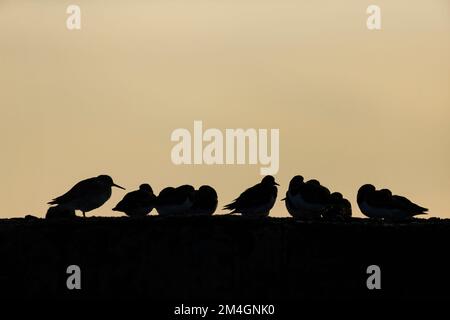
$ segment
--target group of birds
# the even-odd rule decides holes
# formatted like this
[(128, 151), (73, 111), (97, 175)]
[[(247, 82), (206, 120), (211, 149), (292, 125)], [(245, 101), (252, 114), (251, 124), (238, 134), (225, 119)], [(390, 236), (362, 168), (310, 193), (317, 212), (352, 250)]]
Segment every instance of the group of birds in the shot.
[[(160, 216), (211, 215), (217, 210), (218, 200), (217, 192), (211, 186), (203, 185), (197, 191), (192, 185), (184, 185), (177, 187), (168, 187), (164, 189), (156, 196), (149, 184), (141, 184), (138, 190), (127, 193), (124, 197), (112, 210), (122, 212), (131, 217), (140, 217), (148, 215), (154, 208)], [(315, 179), (305, 181), (302, 176), (298, 175), (292, 178), (285, 196), (282, 200), (291, 216), (298, 219), (314, 219), (345, 220), (351, 218), (352, 214), (351, 203), (338, 192), (332, 192)], [(100, 207), (111, 197), (113, 187), (125, 189), (115, 183), (109, 175), (99, 175), (99, 176), (80, 181), (64, 194), (47, 203), (53, 206), (48, 209), (46, 217), (52, 218), (75, 217), (75, 210), (80, 210), (84, 215), (88, 212)], [(357, 197), (357, 202), (361, 212), (369, 218), (399, 220), (409, 219), (417, 215), (426, 214), (427, 209), (416, 204), (404, 197), (392, 194), (390, 190), (386, 189), (377, 190), (373, 185), (367, 184), (360, 187)], [(244, 216), (263, 217), (268, 216), (277, 198), (279, 184), (275, 181), (274, 177), (269, 175), (264, 177), (261, 182), (247, 189), (232, 202), (222, 209), (230, 210), (229, 214), (239, 213)]]

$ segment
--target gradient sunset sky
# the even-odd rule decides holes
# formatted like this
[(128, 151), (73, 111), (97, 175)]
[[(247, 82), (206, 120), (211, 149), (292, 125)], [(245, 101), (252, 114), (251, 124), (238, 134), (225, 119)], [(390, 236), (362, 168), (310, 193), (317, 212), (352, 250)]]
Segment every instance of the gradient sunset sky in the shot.
[[(354, 216), (362, 216), (355, 202), (357, 188), (366, 182), (389, 189), (431, 209), (429, 216), (450, 217), (450, 4), (447, 0), (312, 1), (302, 0), (218, 0), (102, 1), (98, 0), (50, 1), (0, 0), (0, 133), (1, 149), (0, 218), (18, 217), (30, 214), (43, 217), (48, 207), (47, 201), (63, 193), (79, 180), (105, 173), (130, 191), (143, 182), (151, 183), (156, 193), (166, 186), (211, 184), (219, 192), (219, 206), (232, 201), (242, 190), (260, 181), (259, 165), (173, 165), (170, 156), (174, 143), (170, 141), (171, 132), (178, 128), (193, 129), (193, 120), (202, 120), (205, 128), (275, 128), (280, 130), (280, 168), (276, 178), (281, 185), (278, 200), (282, 198), (293, 175), (301, 174), (307, 179), (316, 178), (333, 191), (339, 191), (352, 201)], [(82, 30), (69, 32), (66, 27), (66, 7), (74, 3), (81, 7)], [(366, 9), (371, 3), (381, 6), (382, 31), (369, 31), (366, 27)], [(116, 188), (110, 201), (89, 215), (118, 216), (110, 210), (126, 193)], [(288, 216), (283, 203), (278, 201), (270, 215)]]

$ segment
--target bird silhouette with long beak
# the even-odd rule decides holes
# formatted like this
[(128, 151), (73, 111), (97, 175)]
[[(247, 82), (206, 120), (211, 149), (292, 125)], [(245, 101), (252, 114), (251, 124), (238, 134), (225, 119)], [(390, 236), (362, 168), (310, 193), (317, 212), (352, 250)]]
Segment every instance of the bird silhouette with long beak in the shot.
[(124, 190), (126, 189), (114, 183), (113, 179), (108, 175), (99, 175), (99, 176), (83, 180), (74, 185), (70, 190), (61, 196), (58, 197), (49, 202), (50, 205), (56, 204), (68, 209), (78, 210), (82, 211), (84, 218), (86, 213), (100, 207), (111, 197), (112, 191), (112, 187), (116, 187)]
[(237, 198), (231, 203), (224, 207), (225, 210), (232, 210), (229, 214), (240, 213), (245, 216), (268, 216), (276, 201), (279, 183), (278, 185), (273, 176), (268, 175), (263, 178), (262, 181), (254, 186), (247, 189)]

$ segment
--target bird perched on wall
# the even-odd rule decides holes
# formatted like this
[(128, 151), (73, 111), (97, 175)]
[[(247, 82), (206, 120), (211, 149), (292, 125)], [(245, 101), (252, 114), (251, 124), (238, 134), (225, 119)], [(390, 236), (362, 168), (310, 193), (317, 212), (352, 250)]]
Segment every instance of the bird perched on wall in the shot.
[(289, 188), (284, 199), (286, 207), (291, 216), (300, 219), (313, 219), (320, 218), (321, 214), (328, 208), (330, 201), (330, 191), (325, 187), (320, 184), (317, 180), (313, 179), (305, 182), (303, 177), (299, 175), (292, 177), (289, 186)]
[(224, 209), (231, 210), (230, 214), (237, 213), (248, 216), (268, 216), (274, 205), (277, 195), (277, 187), (279, 184), (275, 182), (274, 176), (269, 175), (264, 177), (260, 183), (246, 190), (237, 198), (231, 203), (225, 206)]
[(65, 208), (82, 211), (84, 218), (86, 213), (100, 207), (111, 197), (112, 187), (116, 187), (124, 190), (126, 189), (114, 183), (113, 179), (107, 175), (99, 175), (99, 176), (83, 180), (74, 185), (68, 192), (47, 203), (52, 205), (54, 204), (63, 206)]
[(169, 216), (178, 215), (189, 214), (192, 206), (194, 202), (195, 194), (195, 190), (193, 186), (189, 185), (183, 185), (176, 188), (170, 187), (163, 189), (159, 194), (155, 202), (155, 207), (160, 216)]
[(57, 206), (52, 206), (48, 208), (45, 218), (50, 220), (63, 219), (71, 219), (76, 217), (75, 210), (71, 208), (66, 207), (59, 205), (55, 205)]
[(338, 192), (334, 192), (330, 194), (329, 206), (324, 212), (322, 216), (326, 219), (333, 220), (345, 220), (351, 218), (352, 214), (352, 209), (350, 201), (344, 198), (342, 194)]
[(148, 184), (141, 184), (137, 190), (127, 193), (124, 197), (112, 210), (122, 212), (131, 217), (140, 217), (145, 216), (153, 210), (155, 203), (156, 198), (150, 185)]
[(215, 211), (217, 207), (218, 203), (218, 197), (215, 189), (210, 186), (206, 185), (202, 185), (199, 189), (195, 191), (193, 204), (190, 210), (190, 214), (195, 215), (212, 215)]
[(387, 189), (377, 190), (372, 184), (366, 184), (361, 186), (357, 195), (357, 202), (360, 209), (363, 214), (370, 218), (379, 218), (397, 220), (402, 220), (409, 219), (417, 215), (426, 214), (429, 209), (419, 206), (403, 196), (393, 195), (391, 191)]

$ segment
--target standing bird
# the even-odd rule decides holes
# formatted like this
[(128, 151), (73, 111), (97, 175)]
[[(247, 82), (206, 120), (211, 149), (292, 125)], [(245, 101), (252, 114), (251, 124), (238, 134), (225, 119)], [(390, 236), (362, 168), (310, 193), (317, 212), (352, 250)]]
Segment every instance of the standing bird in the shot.
[(377, 190), (372, 184), (367, 184), (360, 187), (357, 197), (357, 202), (360, 209), (363, 214), (370, 218), (380, 218), (398, 220), (410, 219), (416, 215), (425, 214), (429, 209), (420, 206), (401, 196), (396, 195), (392, 195), (391, 191), (387, 189)]
[(207, 185), (202, 185), (199, 189), (195, 191), (193, 204), (189, 212), (193, 215), (212, 215), (215, 211), (217, 207), (218, 203), (218, 197), (215, 189)]
[(264, 177), (260, 183), (246, 190), (236, 199), (231, 203), (225, 206), (224, 209), (231, 210), (230, 214), (237, 213), (241, 213), (242, 215), (255, 216), (268, 216), (270, 211), (274, 205), (277, 195), (277, 187), (279, 184), (275, 182), (274, 176), (269, 175)]
[(99, 176), (83, 180), (79, 182), (63, 195), (56, 198), (47, 203), (52, 205), (54, 204), (62, 206), (69, 209), (78, 210), (82, 211), (84, 217), (85, 217), (85, 213), (95, 209), (101, 206), (111, 197), (112, 187), (116, 187), (124, 190), (126, 189), (114, 183), (112, 178), (107, 175), (99, 175)]
[(327, 188), (323, 186), (315, 179), (304, 182), (304, 178), (298, 175), (292, 178), (286, 196), (282, 201), (284, 201), (287, 209), (292, 217), (302, 219), (314, 219), (319, 218), (325, 211), (328, 208), (330, 200), (330, 192)]
[(145, 216), (153, 210), (156, 198), (150, 185), (148, 184), (141, 184), (138, 190), (127, 193), (124, 197), (112, 210), (122, 212), (131, 217), (140, 217)]
[(335, 220), (333, 219), (345, 220), (351, 218), (352, 214), (352, 210), (351, 203), (347, 199), (343, 198), (342, 194), (338, 192), (333, 192), (330, 196), (330, 202), (329, 206), (325, 212), (322, 214), (325, 219)]
[(159, 194), (155, 202), (155, 207), (158, 212), (160, 216), (168, 216), (188, 214), (194, 202), (195, 190), (193, 186), (189, 185), (183, 185), (176, 188), (168, 187), (162, 190)]

